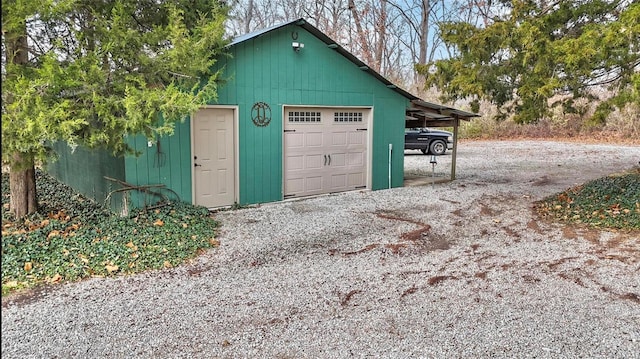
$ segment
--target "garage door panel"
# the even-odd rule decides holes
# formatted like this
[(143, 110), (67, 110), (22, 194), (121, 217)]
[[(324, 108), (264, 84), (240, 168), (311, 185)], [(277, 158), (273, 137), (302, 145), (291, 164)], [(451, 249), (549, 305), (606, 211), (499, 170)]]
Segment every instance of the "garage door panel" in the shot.
[(337, 174), (331, 176), (331, 186), (332, 190), (337, 191), (348, 188), (347, 187), (347, 175), (345, 174)]
[(287, 145), (286, 149), (287, 148), (295, 149), (298, 148), (303, 148), (304, 146), (304, 133), (286, 133), (285, 136), (285, 142)]
[(332, 132), (331, 135), (331, 145), (336, 146), (345, 146), (347, 143), (347, 139), (348, 135), (346, 132), (342, 131), (340, 132)]
[(346, 184), (350, 187), (359, 187), (365, 185), (365, 180), (364, 176), (362, 172), (357, 172), (359, 173), (352, 173), (348, 174), (348, 184)]
[(314, 192), (321, 191), (323, 187), (323, 177), (321, 176), (316, 176), (314, 177), (307, 177), (305, 180), (305, 189), (304, 187), (305, 192)]
[(304, 168), (304, 156), (301, 155), (297, 156), (287, 156), (285, 162), (285, 167), (292, 171), (305, 169)]
[(346, 163), (346, 154), (342, 153), (334, 153), (330, 155), (331, 160), (330, 165), (332, 168), (341, 167), (345, 167)]
[(365, 155), (367, 155), (363, 152), (352, 152), (348, 154), (347, 159), (348, 157), (347, 162), (348, 166), (364, 166), (365, 160)]
[(290, 178), (286, 180), (285, 185), (288, 190), (292, 193), (300, 193), (304, 192), (304, 179), (302, 178)]
[(364, 146), (366, 143), (366, 137), (365, 135), (366, 131), (356, 131), (354, 132), (350, 132), (349, 135), (348, 140), (349, 138), (348, 144), (351, 145), (360, 145)]
[(324, 134), (321, 132), (309, 132), (311, 133), (306, 133), (304, 134), (306, 147), (312, 148), (315, 147), (322, 147), (323, 145), (323, 140)]
[(309, 169), (313, 170), (320, 169), (324, 166), (324, 155), (318, 154), (314, 154), (316, 155), (309, 155), (305, 156), (305, 169)]

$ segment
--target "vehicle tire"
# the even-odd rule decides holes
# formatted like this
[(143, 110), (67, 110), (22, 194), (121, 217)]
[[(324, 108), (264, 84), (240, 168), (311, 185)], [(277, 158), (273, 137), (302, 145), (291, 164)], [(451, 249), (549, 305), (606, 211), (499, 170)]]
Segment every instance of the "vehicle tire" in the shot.
[(432, 142), (431, 142), (430, 146), (429, 146), (431, 154), (438, 155), (444, 155), (447, 149), (447, 146), (445, 142), (440, 140), (436, 140)]
[(419, 150), (421, 151), (421, 152), (426, 155), (428, 151), (428, 150), (427, 148), (423, 148)]

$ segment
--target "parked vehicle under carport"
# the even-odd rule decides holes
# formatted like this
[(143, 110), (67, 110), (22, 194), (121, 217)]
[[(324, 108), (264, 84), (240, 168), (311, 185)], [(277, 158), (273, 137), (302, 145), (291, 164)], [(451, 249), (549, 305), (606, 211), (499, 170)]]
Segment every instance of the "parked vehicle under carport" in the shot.
[(420, 150), (423, 154), (444, 155), (447, 150), (453, 149), (453, 133), (448, 131), (434, 130), (427, 128), (411, 128), (405, 130), (405, 149), (416, 150)]

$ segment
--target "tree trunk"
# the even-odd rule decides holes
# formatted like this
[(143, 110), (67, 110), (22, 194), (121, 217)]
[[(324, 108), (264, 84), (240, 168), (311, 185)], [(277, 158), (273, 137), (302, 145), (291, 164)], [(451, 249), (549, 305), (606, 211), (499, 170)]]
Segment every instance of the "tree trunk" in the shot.
[(374, 66), (376, 71), (384, 73), (384, 69), (383, 65), (384, 61), (383, 57), (384, 51), (387, 45), (386, 33), (387, 29), (387, 0), (381, 0), (380, 7), (379, 17), (377, 22), (378, 42), (376, 46), (374, 62)]
[[(37, 211), (37, 202), (35, 180), (35, 171), (33, 158), (27, 154), (17, 152), (12, 155), (10, 163), (10, 210), (18, 219)], [(6, 61), (17, 65), (28, 66), (28, 48), (26, 23), (21, 26), (20, 30), (15, 33), (5, 33), (5, 55)]]
[(429, 18), (431, 11), (431, 5), (430, 0), (423, 0), (422, 3), (420, 29), (419, 39), (420, 39), (419, 57), (418, 62), (421, 64), (425, 64), (427, 59), (427, 50), (429, 39)]
[(253, 18), (254, 8), (254, 0), (249, 0), (244, 21), (245, 21), (244, 26), (244, 32), (245, 34), (250, 33), (251, 27), (251, 22)]
[[(14, 214), (16, 218), (21, 218), (37, 211), (37, 200), (35, 183), (35, 169), (31, 160), (30, 163), (24, 167), (21, 167), (13, 165), (10, 170), (10, 211)], [(21, 154), (16, 153), (13, 157), (13, 163), (22, 163), (23, 158)]]
[(351, 12), (354, 22), (356, 26), (356, 32), (360, 40), (360, 44), (362, 49), (362, 56), (368, 66), (374, 66), (373, 54), (370, 47), (365, 31), (362, 26), (359, 13), (356, 8), (354, 0), (349, 0), (348, 4), (348, 8)]

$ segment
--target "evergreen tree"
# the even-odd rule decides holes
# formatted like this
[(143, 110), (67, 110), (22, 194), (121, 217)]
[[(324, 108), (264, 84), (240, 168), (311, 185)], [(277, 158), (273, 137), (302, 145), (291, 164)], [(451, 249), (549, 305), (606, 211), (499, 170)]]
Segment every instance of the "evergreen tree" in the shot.
[[(560, 0), (554, 1), (532, 0), (497, 1), (504, 10), (484, 27), (460, 22), (441, 23), (440, 27), (445, 42), (457, 50), (451, 58), (436, 61), (430, 64), (418, 65), (418, 71), (426, 77), (426, 87), (435, 86), (443, 92), (443, 101), (471, 98), (474, 111), (478, 111), (479, 100), (488, 100), (500, 109), (499, 119), (512, 113), (517, 123), (531, 123), (547, 116), (553, 103), (549, 100), (556, 95), (563, 95), (558, 103), (570, 112), (576, 99), (583, 98), (600, 101), (593, 120), (602, 123), (610, 112), (629, 103), (640, 104), (640, 3), (627, 0)], [(610, 98), (598, 99), (592, 90), (597, 87), (610, 89), (614, 95)]]
[(2, 161), (10, 166), (11, 210), (18, 218), (37, 210), (34, 165), (51, 160), (50, 144), (60, 140), (76, 145), (107, 149), (118, 155), (130, 152), (124, 140), (127, 135), (143, 134), (150, 138), (172, 133), (174, 124), (207, 102), (216, 98), (220, 74), (211, 71), (216, 57), (222, 54), (225, 45), (223, 24), (227, 13), (226, 5), (218, 0), (42, 0), (11, 0), (2, 2), (2, 44), (4, 53), (2, 75)]

